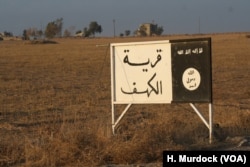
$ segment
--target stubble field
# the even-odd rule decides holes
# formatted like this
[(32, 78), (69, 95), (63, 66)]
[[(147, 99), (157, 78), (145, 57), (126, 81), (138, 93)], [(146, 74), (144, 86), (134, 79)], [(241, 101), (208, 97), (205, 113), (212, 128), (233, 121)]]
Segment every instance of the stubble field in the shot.
[[(185, 35), (180, 36), (174, 35), (170, 36), (137, 38), (132, 37), (128, 38), (65, 39), (55, 39), (56, 44), (33, 44), (23, 41), (0, 41), (0, 166), (98, 166), (110, 164), (131, 164), (162, 163), (162, 150), (215, 150), (236, 149), (240, 150), (249, 149), (250, 137), (250, 45), (250, 39), (248, 33), (233, 33), (229, 34)], [(120, 123), (116, 130), (116, 135), (112, 136), (111, 125), (111, 99), (110, 64), (110, 53), (108, 44), (119, 42), (149, 41), (174, 39), (199, 38), (202, 37), (212, 37), (212, 70), (214, 138), (213, 143), (209, 144), (209, 132), (207, 128), (188, 104), (155, 104), (133, 105)], [(197, 104), (204, 116), (208, 119), (208, 104)], [(122, 110), (125, 106), (119, 105), (116, 110)]]

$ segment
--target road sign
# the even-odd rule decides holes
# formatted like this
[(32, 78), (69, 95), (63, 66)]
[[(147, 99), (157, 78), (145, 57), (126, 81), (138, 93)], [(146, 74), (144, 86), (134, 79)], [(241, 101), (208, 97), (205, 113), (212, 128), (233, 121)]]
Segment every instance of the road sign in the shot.
[(212, 102), (212, 89), (211, 85), (212, 80), (211, 73), (211, 42), (210, 38), (205, 38), (203, 39), (171, 40), (125, 43), (111, 44), (111, 63), (112, 97), (112, 101), (118, 104), (129, 103), (161, 103), (184, 102)]

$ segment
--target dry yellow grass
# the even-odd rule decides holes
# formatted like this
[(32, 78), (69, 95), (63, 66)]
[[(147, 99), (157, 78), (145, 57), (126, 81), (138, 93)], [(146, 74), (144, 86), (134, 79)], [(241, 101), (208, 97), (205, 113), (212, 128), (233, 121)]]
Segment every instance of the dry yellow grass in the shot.
[[(220, 34), (171, 36), (144, 38), (56, 39), (57, 44), (28, 44), (23, 41), (0, 41), (0, 165), (5, 166), (94, 166), (112, 163), (138, 163), (161, 162), (163, 150), (213, 149), (226, 144), (226, 136), (243, 136), (250, 135), (250, 93), (249, 89), (250, 81), (250, 39), (246, 37), (247, 33), (236, 33), (234, 34)], [(109, 47), (99, 47), (95, 45), (105, 45), (110, 43), (140, 41), (173, 39), (194, 38), (199, 37), (212, 37), (213, 96), (214, 106), (215, 139), (212, 145), (208, 145), (208, 130), (198, 117), (187, 104), (155, 105), (133, 105), (117, 128), (117, 135), (112, 137), (111, 130), (110, 59)], [(199, 106), (206, 112), (202, 113), (207, 117), (207, 105), (201, 104)]]

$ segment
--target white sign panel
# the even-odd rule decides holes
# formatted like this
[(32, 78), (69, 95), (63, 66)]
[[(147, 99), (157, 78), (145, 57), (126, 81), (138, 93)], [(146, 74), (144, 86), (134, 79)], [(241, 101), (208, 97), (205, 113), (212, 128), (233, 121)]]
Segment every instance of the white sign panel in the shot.
[(167, 41), (158, 41), (156, 42), (145, 42), (127, 43), (111, 44), (111, 59), (112, 97), (114, 103), (171, 103), (172, 99), (172, 84), (171, 61), (171, 44)]

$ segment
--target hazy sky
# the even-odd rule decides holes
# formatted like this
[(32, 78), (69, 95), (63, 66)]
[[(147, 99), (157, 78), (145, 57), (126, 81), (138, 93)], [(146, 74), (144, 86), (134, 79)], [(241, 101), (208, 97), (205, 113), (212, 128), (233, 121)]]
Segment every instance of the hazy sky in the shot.
[(164, 34), (190, 34), (202, 32), (203, 33), (232, 32), (250, 31), (250, 0), (0, 0), (0, 32), (7, 31), (11, 32), (15, 35), (22, 35), (24, 29), (35, 27), (39, 29), (45, 29), (48, 22), (54, 21), (58, 18), (63, 18), (63, 29), (68, 29), (73, 26), (75, 27), (74, 32), (88, 26), (91, 21), (96, 21), (102, 26), (103, 30), (101, 36), (113, 36), (114, 32), (113, 24), (113, 20), (115, 20), (115, 31), (117, 36), (127, 30), (134, 32), (141, 23), (150, 23), (154, 22), (160, 26), (163, 26)]

